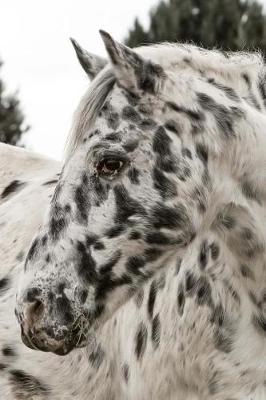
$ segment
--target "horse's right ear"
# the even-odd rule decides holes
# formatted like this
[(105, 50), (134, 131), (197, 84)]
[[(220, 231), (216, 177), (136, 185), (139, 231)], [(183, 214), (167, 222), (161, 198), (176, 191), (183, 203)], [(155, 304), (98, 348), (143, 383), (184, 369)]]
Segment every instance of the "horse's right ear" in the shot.
[(80, 46), (77, 42), (77, 41), (72, 38), (70, 38), (72, 44), (74, 48), (79, 61), (82, 67), (91, 80), (92, 79), (104, 68), (107, 63), (107, 61), (101, 57), (98, 56), (88, 52)]

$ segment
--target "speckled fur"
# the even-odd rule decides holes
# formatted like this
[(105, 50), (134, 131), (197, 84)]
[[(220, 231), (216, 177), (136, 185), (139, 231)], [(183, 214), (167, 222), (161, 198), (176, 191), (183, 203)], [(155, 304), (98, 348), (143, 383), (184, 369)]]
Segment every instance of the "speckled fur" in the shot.
[[(60, 175), (61, 166), (54, 162), (13, 147), (0, 145), (0, 378), (1, 396), (6, 400), (91, 400), (264, 400), (266, 396), (266, 353), (265, 182), (265, 147), (264, 64), (258, 55), (232, 54), (227, 55), (190, 46), (162, 45), (138, 50), (139, 56), (113, 41), (108, 35), (103, 33), (106, 46), (113, 63), (114, 74), (104, 106), (99, 106), (93, 122), (86, 109), (90, 95), (90, 88), (78, 110), (65, 164)], [(37, 348), (45, 344), (47, 328), (68, 347), (70, 339), (75, 339), (75, 348), (63, 357), (29, 349), (21, 343), (19, 325), (12, 312), (15, 307), (19, 321), (24, 321), (29, 305), (37, 297), (45, 308), (33, 325), (38, 333)], [(125, 167), (113, 180), (97, 176), (97, 164), (106, 153), (125, 159)], [(77, 341), (73, 326), (82, 320)], [(104, 74), (111, 74), (109, 65), (96, 79), (104, 79)], [(149, 58), (149, 65), (141, 65)]]

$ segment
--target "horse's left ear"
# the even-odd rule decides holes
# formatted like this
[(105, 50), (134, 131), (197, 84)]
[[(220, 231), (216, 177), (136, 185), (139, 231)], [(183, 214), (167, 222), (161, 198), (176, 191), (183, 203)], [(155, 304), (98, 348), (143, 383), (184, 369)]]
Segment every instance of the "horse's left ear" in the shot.
[(161, 66), (143, 58), (136, 52), (126, 46), (115, 41), (107, 32), (100, 30), (101, 35), (113, 66), (115, 74), (120, 85), (125, 88), (137, 94), (142, 91), (155, 94), (161, 81), (165, 74)]
[(91, 80), (92, 79), (104, 68), (107, 63), (107, 61), (99, 56), (98, 56), (94, 54), (90, 53), (81, 47), (77, 42), (77, 41), (72, 38), (70, 38), (72, 44), (74, 48), (79, 61), (82, 67)]

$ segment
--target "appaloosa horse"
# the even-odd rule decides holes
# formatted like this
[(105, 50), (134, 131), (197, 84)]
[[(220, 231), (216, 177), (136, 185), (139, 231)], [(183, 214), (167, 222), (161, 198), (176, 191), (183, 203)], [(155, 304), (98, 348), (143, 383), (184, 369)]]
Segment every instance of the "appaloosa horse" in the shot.
[[(84, 69), (93, 79), (77, 110), (67, 148), (64, 166), (20, 150), (4, 146), (0, 147), (0, 227), (1, 231), (0, 256), (1, 265), (0, 296), (0, 368), (1, 400), (166, 400), (266, 400), (266, 394), (266, 120), (266, 68), (260, 55), (209, 51), (191, 45), (165, 44), (132, 50), (116, 42), (106, 32), (100, 31), (111, 63), (90, 54), (73, 41), (76, 52)], [(33, 236), (35, 236), (28, 253), (27, 249)]]

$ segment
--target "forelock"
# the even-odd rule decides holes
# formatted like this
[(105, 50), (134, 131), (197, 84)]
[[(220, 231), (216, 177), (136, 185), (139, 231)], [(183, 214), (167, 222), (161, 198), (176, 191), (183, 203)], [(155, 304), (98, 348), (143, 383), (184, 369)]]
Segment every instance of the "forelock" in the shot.
[(96, 77), (92, 82), (89, 88), (82, 98), (74, 115), (73, 121), (69, 136), (66, 143), (65, 152), (65, 159), (68, 160), (82, 140), (86, 132), (92, 127), (95, 120), (115, 82), (115, 76), (110, 66), (106, 66)]

